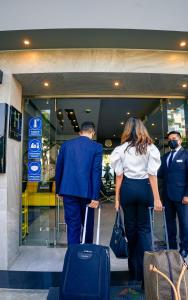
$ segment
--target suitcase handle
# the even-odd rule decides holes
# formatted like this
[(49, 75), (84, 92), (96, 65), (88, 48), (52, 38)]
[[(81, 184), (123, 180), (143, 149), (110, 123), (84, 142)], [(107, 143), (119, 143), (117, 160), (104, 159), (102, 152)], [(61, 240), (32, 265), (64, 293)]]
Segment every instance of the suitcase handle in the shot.
[[(150, 207), (148, 208), (149, 210), (150, 225), (151, 231), (152, 247), (153, 252), (155, 250), (154, 243), (154, 216), (155, 210), (154, 212), (154, 207)], [(168, 251), (169, 249), (169, 243), (167, 229), (166, 219), (165, 212), (165, 207), (162, 207), (163, 218), (164, 222), (165, 237), (167, 248)]]
[(174, 292), (175, 298), (175, 300), (181, 300), (180, 290), (180, 286), (182, 278), (184, 274), (187, 269), (187, 265), (188, 264), (184, 263), (179, 277), (178, 279), (177, 286), (176, 288), (175, 286), (171, 280), (169, 279), (167, 275), (157, 269), (154, 265), (150, 264), (150, 271), (152, 271), (159, 274), (160, 275), (166, 280), (168, 281), (168, 282), (171, 286)]
[[(101, 205), (99, 205), (98, 210), (97, 226), (96, 241), (96, 245), (99, 245), (100, 229), (101, 213)], [(85, 216), (84, 225), (82, 239), (82, 244), (86, 243), (85, 242), (86, 234), (86, 229), (88, 214), (89, 204), (87, 205), (86, 206)]]

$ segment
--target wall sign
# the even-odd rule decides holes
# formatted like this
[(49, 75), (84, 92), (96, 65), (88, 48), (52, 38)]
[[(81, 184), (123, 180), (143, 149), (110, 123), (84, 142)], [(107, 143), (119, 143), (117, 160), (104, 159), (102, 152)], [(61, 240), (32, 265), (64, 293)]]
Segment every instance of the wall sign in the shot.
[(28, 143), (28, 158), (31, 159), (39, 159), (41, 158), (42, 148), (42, 144), (41, 139), (30, 139)]
[(37, 161), (33, 162), (35, 161), (31, 162), (29, 162), (28, 165), (28, 181), (32, 181), (37, 182), (41, 181), (41, 162)]
[(12, 106), (10, 106), (9, 124), (9, 137), (18, 141), (21, 141), (21, 137), (22, 121), (22, 113), (20, 113), (17, 109)]
[(33, 136), (37, 137), (41, 137), (42, 135), (42, 121), (41, 117), (34, 117), (30, 119), (29, 122), (29, 137), (33, 137)]

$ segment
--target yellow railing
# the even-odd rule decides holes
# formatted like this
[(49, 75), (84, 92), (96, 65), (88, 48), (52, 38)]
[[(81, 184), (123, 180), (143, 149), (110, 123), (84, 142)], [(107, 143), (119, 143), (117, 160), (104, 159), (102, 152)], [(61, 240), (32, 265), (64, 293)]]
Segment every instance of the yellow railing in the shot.
[(22, 192), (22, 239), (24, 239), (29, 232), (28, 219), (28, 193), (26, 190), (23, 194)]

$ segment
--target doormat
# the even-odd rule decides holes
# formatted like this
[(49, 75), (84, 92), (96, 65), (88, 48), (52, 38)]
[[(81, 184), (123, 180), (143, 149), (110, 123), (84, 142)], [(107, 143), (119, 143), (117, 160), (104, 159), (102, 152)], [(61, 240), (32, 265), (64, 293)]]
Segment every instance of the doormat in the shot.
[(145, 300), (145, 297), (143, 292), (140, 287), (136, 286), (132, 286), (128, 285), (130, 286), (112, 286), (110, 289), (110, 300)]
[[(140, 287), (141, 286), (133, 285), (127, 285), (123, 286), (111, 286), (110, 289), (110, 300), (145, 300), (145, 298), (143, 292)], [(56, 287), (57, 288), (50, 288), (47, 300), (62, 300), (60, 296), (59, 297), (60, 289)]]

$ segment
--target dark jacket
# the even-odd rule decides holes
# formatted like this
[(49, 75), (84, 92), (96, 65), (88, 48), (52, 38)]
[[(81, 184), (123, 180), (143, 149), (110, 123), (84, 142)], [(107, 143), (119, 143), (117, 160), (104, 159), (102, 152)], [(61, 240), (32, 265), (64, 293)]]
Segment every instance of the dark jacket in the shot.
[(158, 172), (158, 177), (163, 179), (163, 193), (164, 201), (167, 196), (171, 201), (182, 201), (182, 200), (184, 196), (188, 196), (188, 150), (185, 149), (181, 147), (175, 156), (172, 163), (170, 167), (168, 169), (167, 163), (167, 159), (170, 152), (166, 153), (162, 158), (162, 161), (161, 166)]
[(60, 150), (57, 161), (56, 168), (56, 193), (60, 195), (68, 195), (86, 198), (89, 199), (98, 200), (100, 193), (101, 176), (102, 170), (102, 145), (84, 136), (80, 136), (80, 137), (64, 142)]

